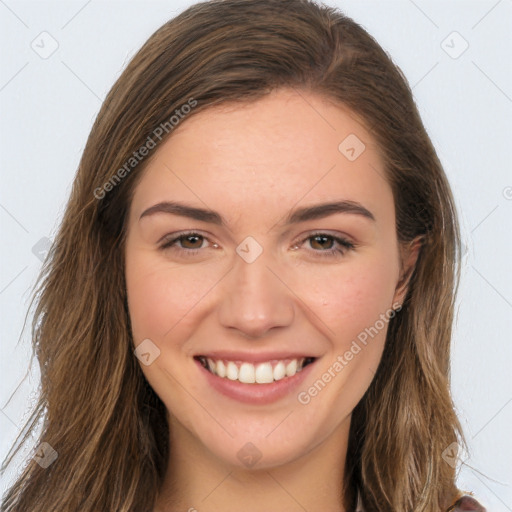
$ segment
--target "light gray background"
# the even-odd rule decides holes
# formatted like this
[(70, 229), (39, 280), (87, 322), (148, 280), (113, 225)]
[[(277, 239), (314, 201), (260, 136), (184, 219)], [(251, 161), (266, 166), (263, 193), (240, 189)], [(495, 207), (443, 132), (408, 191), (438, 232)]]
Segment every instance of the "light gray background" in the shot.
[[(512, 221), (512, 174), (510, 166), (512, 103), (512, 0), (450, 1), (400, 0), (393, 1), (331, 0), (328, 5), (335, 5), (364, 26), (392, 56), (408, 78), (425, 123), (452, 184), (460, 215), (466, 248), (454, 340), (452, 371), (453, 396), (472, 450), (462, 465), (458, 483), (461, 488), (474, 491), (490, 511), (512, 511), (512, 388), (511, 379), (512, 277), (510, 273)], [(41, 266), (41, 258), (61, 218), (81, 152), (101, 102), (130, 57), (156, 29), (192, 1), (135, 1), (27, 2), (0, 0), (1, 73), (0, 78), (1, 174), (0, 202), (1, 254), (0, 277), (1, 333), (0, 454), (2, 458), (22, 426), (39, 380), (36, 365), (25, 381), (30, 351), (29, 330), (19, 338), (32, 287)], [(8, 474), (2, 481), (2, 492), (13, 476)]]

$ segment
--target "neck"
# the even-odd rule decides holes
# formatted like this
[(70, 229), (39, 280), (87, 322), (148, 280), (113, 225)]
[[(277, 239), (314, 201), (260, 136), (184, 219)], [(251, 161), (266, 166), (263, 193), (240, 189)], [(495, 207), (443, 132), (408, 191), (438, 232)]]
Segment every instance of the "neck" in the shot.
[(237, 512), (242, 509), (246, 512), (276, 511), (285, 512), (318, 512), (323, 511), (346, 512), (355, 496), (343, 494), (344, 471), (350, 423), (349, 417), (329, 437), (306, 454), (284, 464), (263, 469), (249, 469), (229, 464), (217, 458), (176, 421), (170, 421), (171, 441), (171, 454), (167, 473), (154, 512), (173, 512), (177, 511), (202, 512)]

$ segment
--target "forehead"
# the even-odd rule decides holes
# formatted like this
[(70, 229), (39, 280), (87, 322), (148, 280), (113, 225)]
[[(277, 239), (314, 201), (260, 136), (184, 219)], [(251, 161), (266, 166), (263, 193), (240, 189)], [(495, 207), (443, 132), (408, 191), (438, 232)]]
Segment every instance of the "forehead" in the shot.
[(319, 95), (291, 90), (279, 90), (251, 103), (221, 105), (206, 109), (185, 119), (159, 148), (144, 173), (135, 190), (131, 211), (138, 217), (143, 209), (162, 201), (179, 199), (220, 211), (226, 219), (236, 222), (244, 213), (246, 220), (263, 221), (264, 213), (270, 216), (281, 216), (296, 205), (344, 199), (361, 202), (378, 216), (394, 217), (392, 192), (386, 180), (380, 152), (373, 138), (356, 115), (349, 110)]

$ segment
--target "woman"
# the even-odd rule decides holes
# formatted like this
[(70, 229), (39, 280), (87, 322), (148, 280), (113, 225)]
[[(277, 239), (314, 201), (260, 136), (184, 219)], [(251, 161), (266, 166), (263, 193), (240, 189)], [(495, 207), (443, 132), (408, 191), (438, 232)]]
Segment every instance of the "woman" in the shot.
[(450, 341), (460, 253), (458, 223), (449, 184), (422, 123), (404, 77), (382, 49), (362, 28), (338, 11), (303, 0), (226, 0), (197, 4), (160, 28), (134, 57), (106, 99), (87, 142), (63, 222), (42, 275), (34, 324), (34, 346), (41, 368), (41, 397), (31, 425), (45, 419), (36, 455), (4, 498), (5, 511), (261, 511), (410, 511), (485, 510), (455, 486), (455, 451), (465, 440), (449, 392)]

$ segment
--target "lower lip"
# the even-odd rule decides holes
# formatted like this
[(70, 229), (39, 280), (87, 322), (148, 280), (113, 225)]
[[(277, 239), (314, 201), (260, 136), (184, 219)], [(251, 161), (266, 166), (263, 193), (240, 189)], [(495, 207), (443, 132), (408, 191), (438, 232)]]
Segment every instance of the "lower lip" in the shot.
[(243, 403), (256, 404), (262, 405), (274, 402), (296, 391), (310, 372), (312, 367), (316, 364), (316, 360), (308, 365), (291, 377), (286, 377), (273, 383), (259, 384), (247, 384), (220, 377), (207, 370), (200, 362), (196, 360), (199, 369), (206, 379), (209, 386), (225, 396)]

